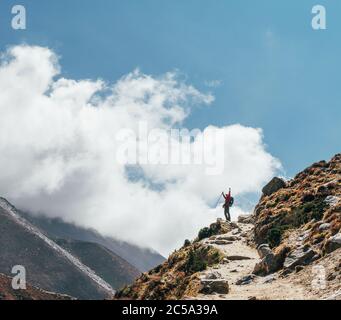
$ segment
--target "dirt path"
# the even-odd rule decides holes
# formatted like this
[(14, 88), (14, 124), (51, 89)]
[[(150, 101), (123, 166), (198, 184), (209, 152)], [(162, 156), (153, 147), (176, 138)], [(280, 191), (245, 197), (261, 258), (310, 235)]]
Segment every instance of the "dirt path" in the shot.
[(229, 294), (225, 295), (220, 295), (216, 294), (210, 295), (199, 295), (196, 299), (223, 300), (240, 300), (259, 299), (263, 300), (272, 299), (279, 299), (283, 300), (288, 299), (292, 300), (299, 299), (308, 299), (312, 298), (305, 288), (296, 281), (288, 278), (280, 278), (277, 273), (267, 277), (256, 277), (252, 279), (245, 279), (244, 283), (239, 285), (238, 281), (251, 275), (255, 265), (259, 260), (259, 256), (257, 250), (249, 246), (246, 241), (246, 234), (254, 227), (249, 224), (239, 224), (239, 229), (236, 229), (224, 235), (218, 236), (213, 239), (205, 240), (205, 242), (218, 248), (223, 251), (226, 257), (223, 262), (214, 268), (210, 268), (200, 275), (204, 278), (209, 274), (215, 273), (220, 278), (227, 280), (229, 284), (230, 290)]

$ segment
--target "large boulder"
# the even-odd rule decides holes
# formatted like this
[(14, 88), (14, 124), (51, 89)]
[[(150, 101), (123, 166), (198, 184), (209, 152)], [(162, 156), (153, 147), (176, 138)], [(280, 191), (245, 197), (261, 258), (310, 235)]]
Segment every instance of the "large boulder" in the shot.
[(268, 244), (263, 244), (257, 247), (259, 257), (260, 255), (261, 260), (260, 262), (256, 264), (254, 269), (253, 274), (260, 275), (267, 275), (277, 271), (282, 268), (284, 260), (288, 250), (286, 247), (282, 248), (280, 251), (275, 254), (271, 249)]
[(254, 269), (253, 274), (260, 275), (265, 275), (269, 274), (273, 272), (277, 269), (277, 265), (274, 253), (272, 251), (268, 245), (262, 244), (264, 245), (259, 246), (258, 248), (258, 252), (261, 259), (261, 261), (260, 262), (256, 264)]
[(285, 260), (283, 265), (285, 269), (292, 269), (299, 265), (304, 265), (310, 262), (316, 254), (316, 252), (310, 248), (299, 248), (289, 253)]
[(330, 238), (326, 244), (325, 249), (326, 253), (330, 253), (340, 248), (341, 248), (341, 233), (339, 233), (334, 236)]
[(262, 190), (262, 191), (265, 196), (269, 196), (274, 193), (281, 189), (286, 187), (286, 183), (283, 179), (276, 177), (274, 177)]

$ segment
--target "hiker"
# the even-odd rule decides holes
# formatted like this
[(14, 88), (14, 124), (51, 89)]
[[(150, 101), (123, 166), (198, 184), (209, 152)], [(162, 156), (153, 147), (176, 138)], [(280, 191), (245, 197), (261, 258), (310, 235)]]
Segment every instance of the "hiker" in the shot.
[(230, 207), (232, 207), (234, 200), (234, 199), (231, 195), (231, 187), (228, 194), (224, 194), (224, 192), (222, 192), (222, 194), (225, 200), (225, 202), (223, 206), (224, 210), (224, 213), (227, 221), (231, 221), (230, 211)]

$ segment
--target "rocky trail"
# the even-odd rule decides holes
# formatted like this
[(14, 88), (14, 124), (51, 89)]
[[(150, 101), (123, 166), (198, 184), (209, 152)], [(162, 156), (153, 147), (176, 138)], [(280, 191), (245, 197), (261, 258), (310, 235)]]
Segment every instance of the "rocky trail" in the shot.
[[(277, 273), (272, 274), (264, 277), (260, 277), (252, 274), (256, 264), (260, 262), (260, 258), (257, 249), (248, 244), (248, 236), (253, 228), (253, 224), (236, 224), (235, 229), (226, 234), (212, 237), (203, 241), (206, 245), (211, 245), (223, 252), (225, 257), (221, 263), (207, 269), (199, 275), (203, 286), (211, 287), (212, 291), (208, 294), (200, 294), (193, 299), (206, 300), (260, 300), (275, 299), (284, 300), (288, 299), (292, 300), (299, 299), (314, 299), (315, 295), (309, 291), (308, 285), (293, 276), (289, 277), (282, 277)], [(220, 291), (220, 294), (213, 291)]]
[(191, 241), (187, 239), (182, 247), (171, 254), (166, 262), (138, 278), (132, 285), (124, 288), (115, 297), (119, 299), (164, 300), (169, 299), (273, 300), (322, 299), (341, 300), (341, 154), (337, 154), (329, 162), (321, 161), (313, 164), (288, 181), (275, 177), (262, 189), (262, 195), (252, 214), (248, 216), (240, 216), (237, 223), (226, 222), (220, 219), (199, 231), (197, 237)]
[[(185, 246), (171, 255), (167, 262), (148, 273), (144, 273), (132, 286), (126, 287), (118, 293), (117, 299), (135, 299), (148, 300), (171, 299), (198, 300), (334, 300), (341, 300), (341, 248), (319, 258), (312, 256), (312, 251), (303, 244), (307, 232), (300, 230), (291, 233), (291, 241), (295, 248), (285, 257), (277, 271), (270, 271), (263, 274), (258, 272), (260, 267), (266, 263), (276, 262), (276, 256), (266, 243), (257, 248), (253, 240), (255, 225), (250, 223), (228, 223), (218, 219), (210, 228), (221, 226), (224, 232), (199, 240), (194, 241), (191, 245)], [(191, 253), (210, 262), (203, 270), (188, 275), (183, 271), (191, 260), (190, 266), (195, 262), (189, 258)], [(219, 260), (211, 258), (216, 257), (218, 252)]]

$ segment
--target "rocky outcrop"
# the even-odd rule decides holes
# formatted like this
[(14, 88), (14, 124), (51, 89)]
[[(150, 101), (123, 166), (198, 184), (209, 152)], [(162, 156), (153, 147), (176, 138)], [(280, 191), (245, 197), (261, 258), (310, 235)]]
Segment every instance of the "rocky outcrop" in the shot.
[(307, 233), (303, 243), (315, 248), (313, 249), (325, 255), (333, 246), (329, 240), (337, 234), (341, 227), (341, 153), (333, 157), (330, 162), (321, 161), (312, 165), (297, 175), (284, 186), (284, 182), (280, 182), (276, 179), (265, 188), (265, 192), (255, 209), (255, 241), (258, 245), (264, 243), (268, 243), (272, 248), (276, 248), (282, 244), (291, 242), (290, 238), (294, 230), (300, 230)]
[[(188, 239), (182, 248), (171, 254), (167, 261), (150, 271), (143, 274), (131, 285), (125, 287), (116, 293), (115, 298), (117, 299), (156, 300), (181, 299), (187, 296), (194, 296), (203, 291), (208, 294), (228, 291), (228, 283), (222, 279), (219, 279), (219, 275), (215, 275), (211, 273), (203, 278), (199, 278), (199, 273), (204, 271), (211, 266), (220, 263), (224, 257), (223, 253), (212, 244), (219, 245), (215, 243), (217, 235), (233, 230), (234, 226), (219, 219), (216, 223), (211, 224), (210, 228), (205, 228), (200, 231), (198, 237), (191, 243)], [(225, 243), (227, 240), (219, 240)]]
[[(333, 297), (340, 288), (341, 273), (340, 256), (341, 201), (341, 155), (337, 155), (329, 162), (323, 161), (316, 163), (299, 174), (293, 179), (287, 182), (278, 178), (273, 179), (265, 188), (253, 215), (240, 217), (237, 223), (230, 223), (220, 220), (201, 230), (193, 242), (186, 240), (183, 248), (173, 253), (165, 263), (143, 275), (131, 286), (125, 287), (116, 294), (116, 299), (231, 299), (235, 298), (254, 299), (304, 299)], [(322, 269), (325, 274), (328, 285), (317, 292), (312, 290), (312, 282), (317, 280), (312, 278), (315, 268)]]
[(275, 177), (262, 189), (263, 195), (268, 196), (269, 196), (281, 189), (286, 187), (286, 183), (283, 179), (276, 177)]
[(237, 229), (239, 229), (238, 225), (232, 222), (226, 222), (219, 218), (216, 222), (212, 223), (209, 227), (204, 228), (199, 231), (198, 236), (195, 241), (199, 241), (204, 239), (209, 238), (213, 240), (219, 238), (216, 236), (220, 235), (225, 234), (232, 230)]
[(284, 274), (294, 271), (299, 272), (305, 265), (309, 265), (324, 255), (341, 248), (341, 238), (340, 234), (341, 222), (341, 154), (332, 158), (329, 162), (321, 161), (314, 164), (286, 183), (275, 178), (264, 188), (262, 197), (254, 212), (255, 224), (254, 240), (258, 245), (258, 251), (261, 261), (255, 265), (254, 274), (265, 275), (284, 269)]

